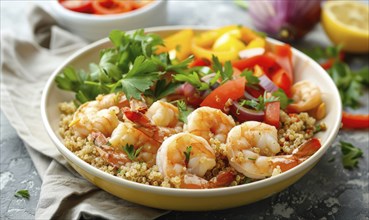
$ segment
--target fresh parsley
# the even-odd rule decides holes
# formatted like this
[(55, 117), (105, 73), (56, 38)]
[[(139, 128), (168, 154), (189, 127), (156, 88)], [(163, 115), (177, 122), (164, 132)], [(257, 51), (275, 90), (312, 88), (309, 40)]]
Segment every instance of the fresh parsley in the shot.
[[(72, 67), (67, 67), (57, 76), (55, 80), (58, 87), (65, 90), (75, 92), (75, 101), (76, 105), (95, 99), (97, 95), (123, 91), (128, 99), (132, 97), (140, 100), (142, 93), (147, 94), (156, 100), (161, 98), (174, 92), (177, 84), (169, 81), (162, 82), (166, 77), (166, 72), (179, 73), (187, 71), (188, 64), (193, 58), (191, 57), (181, 62), (169, 60), (169, 53), (154, 54), (154, 52), (158, 46), (163, 45), (163, 39), (158, 35), (145, 33), (141, 30), (130, 33), (114, 30), (110, 33), (109, 37), (114, 47), (105, 49), (100, 52), (100, 58), (98, 63), (91, 63), (89, 67), (89, 71), (81, 70), (77, 70)], [(160, 82), (159, 86), (155, 85)]]
[(142, 147), (141, 147), (137, 149), (135, 149), (133, 145), (127, 144), (123, 147), (123, 149), (126, 153), (129, 159), (132, 161), (136, 160), (136, 159), (141, 151), (142, 149)]
[(189, 146), (185, 149), (187, 150), (183, 152), (185, 156), (185, 161), (186, 167), (188, 165), (190, 158), (190, 154), (192, 150), (192, 146)]
[(241, 74), (240, 76), (244, 76), (245, 77), (247, 82), (247, 86), (252, 88), (255, 89), (259, 90), (258, 86), (260, 81), (259, 78), (253, 75), (253, 71), (248, 69), (245, 69)]
[(293, 99), (288, 98), (288, 97), (285, 92), (281, 89), (279, 88), (278, 90), (272, 93), (272, 96), (277, 97), (280, 102), (280, 108), (282, 109), (286, 109), (289, 104), (293, 103)]
[(350, 169), (356, 167), (357, 167), (359, 157), (362, 157), (363, 153), (361, 149), (356, 147), (349, 143), (348, 142), (340, 141), (340, 145), (342, 153), (342, 158), (343, 166), (346, 168)]
[(20, 198), (24, 198), (29, 199), (30, 197), (29, 191), (25, 189), (21, 190), (20, 190), (15, 193), (14, 196)]
[(179, 120), (185, 123), (187, 123), (187, 119), (188, 115), (192, 112), (191, 111), (187, 109), (186, 103), (182, 100), (178, 100), (177, 102), (177, 106), (179, 111)]
[(223, 83), (227, 81), (232, 79), (233, 75), (233, 69), (232, 65), (230, 61), (226, 61), (223, 67), (219, 60), (216, 56), (212, 55), (212, 64), (213, 62), (212, 68), (215, 73), (219, 73)]
[(341, 98), (343, 106), (346, 107), (356, 108), (360, 107), (360, 98), (363, 92), (364, 88), (369, 86), (369, 70), (367, 66), (357, 71), (353, 71), (348, 64), (342, 61), (341, 46), (331, 46), (326, 48), (315, 48), (311, 50), (305, 50), (304, 52), (312, 58), (323, 65), (329, 63), (329, 65), (325, 67), (328, 73), (335, 83), (339, 91)]
[(279, 101), (279, 97), (272, 96), (268, 97), (266, 91), (263, 96), (259, 96), (257, 100), (242, 100), (238, 103), (242, 106), (247, 106), (252, 108), (256, 110), (257, 111), (261, 111), (265, 110), (265, 107), (266, 103), (272, 102)]

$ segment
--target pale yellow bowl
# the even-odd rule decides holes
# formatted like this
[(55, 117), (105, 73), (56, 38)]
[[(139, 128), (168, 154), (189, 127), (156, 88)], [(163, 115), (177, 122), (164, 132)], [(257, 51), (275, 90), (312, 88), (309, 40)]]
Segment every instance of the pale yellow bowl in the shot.
[[(106, 191), (123, 199), (143, 205), (162, 209), (192, 211), (209, 210), (216, 210), (239, 206), (251, 203), (263, 199), (281, 191), (297, 181), (311, 169), (320, 159), (332, 143), (338, 132), (341, 122), (341, 116), (342, 108), (339, 93), (334, 83), (325, 71), (316, 62), (294, 48), (293, 51), (295, 81), (308, 80), (319, 86), (323, 94), (323, 98), (326, 104), (328, 114), (323, 120), (327, 125), (327, 131), (318, 133), (317, 136), (321, 140), (322, 146), (316, 153), (303, 163), (288, 171), (274, 177), (243, 185), (225, 188), (193, 190), (187, 189), (176, 189), (150, 186), (125, 180), (106, 173), (90, 165), (79, 158), (65, 147), (62, 139), (58, 133), (58, 125), (60, 113), (58, 109), (58, 103), (65, 101), (71, 101), (74, 94), (58, 89), (54, 81), (55, 77), (67, 66), (73, 66), (76, 68), (83, 68), (87, 70), (89, 62), (97, 62), (99, 57), (99, 51), (104, 48), (111, 47), (110, 41), (106, 38), (96, 42), (80, 50), (64, 62), (52, 75), (48, 81), (43, 93), (41, 106), (43, 122), (49, 135), (58, 149), (75, 170), (95, 185)], [(159, 27), (155, 28), (146, 29), (147, 32), (154, 32), (164, 36), (184, 28), (190, 28), (195, 29), (199, 33), (207, 28), (183, 27)], [(276, 40), (268, 39), (269, 44), (279, 44)]]

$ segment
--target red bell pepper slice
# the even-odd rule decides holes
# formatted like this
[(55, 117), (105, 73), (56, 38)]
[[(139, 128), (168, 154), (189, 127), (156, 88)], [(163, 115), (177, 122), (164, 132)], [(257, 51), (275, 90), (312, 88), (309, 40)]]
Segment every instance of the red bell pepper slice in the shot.
[(246, 69), (253, 69), (255, 65), (259, 65), (268, 76), (270, 76), (268, 74), (280, 68), (276, 61), (273, 57), (265, 55), (258, 55), (249, 58), (238, 60), (232, 62), (233, 67), (234, 67), (242, 71)]
[(349, 128), (358, 129), (369, 128), (369, 114), (352, 114), (345, 112), (342, 113), (342, 118), (343, 128)]
[(291, 93), (292, 82), (290, 78), (288, 76), (285, 70), (281, 68), (273, 74), (271, 79), (274, 83), (275, 84), (285, 92), (288, 97), (291, 97), (292, 94)]
[(228, 81), (214, 90), (201, 102), (200, 106), (208, 106), (210, 107), (219, 109), (224, 111), (225, 104), (229, 100), (227, 99), (236, 100), (238, 99), (244, 95), (246, 81), (244, 77)]
[(190, 63), (189, 64), (189, 68), (201, 66), (210, 66), (211, 64), (211, 63), (208, 59), (202, 58), (196, 58)]

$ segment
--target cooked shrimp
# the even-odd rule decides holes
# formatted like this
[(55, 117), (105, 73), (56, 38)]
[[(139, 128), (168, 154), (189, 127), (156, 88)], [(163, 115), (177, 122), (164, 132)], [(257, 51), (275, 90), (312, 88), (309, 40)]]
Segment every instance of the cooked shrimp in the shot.
[(233, 175), (229, 173), (221, 172), (219, 176), (209, 181), (202, 178), (208, 170), (212, 169), (216, 164), (216, 158), (214, 150), (211, 147), (206, 140), (201, 137), (188, 133), (178, 133), (166, 139), (158, 150), (156, 162), (160, 172), (166, 177), (180, 177), (180, 184), (176, 187), (185, 188), (209, 188), (225, 186), (233, 181)]
[(152, 123), (158, 126), (165, 127), (174, 127), (176, 126), (178, 122), (179, 112), (177, 107), (167, 102), (162, 101), (158, 101), (154, 102), (149, 108), (145, 115), (152, 121)]
[(136, 150), (141, 148), (140, 152), (137, 158), (138, 161), (144, 161), (149, 165), (153, 165), (155, 161), (157, 151), (160, 146), (160, 143), (149, 137), (145, 134), (139, 130), (134, 127), (133, 124), (126, 122), (120, 122), (118, 126), (114, 130), (110, 138), (109, 137), (109, 142), (111, 146), (118, 150), (122, 150), (126, 145), (133, 145)]
[(128, 103), (125, 97), (122, 93), (117, 94), (100, 95), (96, 97), (96, 100), (84, 103), (77, 109), (73, 116), (73, 119), (69, 126), (78, 135), (82, 137), (87, 137), (90, 133), (95, 132), (102, 132), (106, 136), (110, 136), (111, 133), (119, 123), (118, 115), (120, 107), (127, 105)]
[(181, 123), (179, 123), (178, 116), (178, 108), (171, 104), (163, 101), (155, 101), (150, 107), (145, 114), (141, 112), (133, 110), (129, 108), (123, 108), (122, 110), (127, 118), (134, 123), (136, 128), (143, 132), (150, 137), (158, 141), (159, 142), (163, 142), (164, 138), (174, 134), (182, 131)]
[(319, 87), (312, 83), (308, 81), (301, 81), (294, 84), (291, 89), (292, 94), (294, 102), (288, 106), (293, 110), (297, 112), (302, 112), (310, 110), (315, 108), (322, 103), (322, 97)]
[(272, 176), (273, 173), (283, 172), (296, 166), (319, 149), (320, 145), (319, 141), (316, 139), (311, 139), (314, 143), (307, 143), (303, 144), (298, 148), (293, 151), (292, 155), (275, 156), (280, 150), (277, 138), (277, 131), (275, 127), (260, 122), (252, 121), (248, 121), (236, 126), (229, 132), (226, 145), (226, 150), (228, 159), (231, 166), (241, 173), (250, 178), (257, 179), (262, 179), (266, 177)]
[(223, 143), (226, 141), (227, 135), (230, 130), (236, 125), (232, 117), (225, 114), (220, 110), (208, 107), (200, 107), (194, 111), (188, 116), (187, 121), (188, 121), (184, 128), (184, 130), (201, 137), (205, 138), (209, 143), (211, 136)]

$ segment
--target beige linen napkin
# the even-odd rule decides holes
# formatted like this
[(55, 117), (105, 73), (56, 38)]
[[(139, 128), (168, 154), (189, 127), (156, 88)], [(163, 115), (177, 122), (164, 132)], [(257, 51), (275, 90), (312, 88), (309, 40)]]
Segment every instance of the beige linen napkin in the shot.
[(88, 216), (99, 217), (110, 219), (151, 219), (166, 213), (166, 211), (149, 208), (128, 202), (111, 195), (88, 182), (71, 169), (49, 138), (42, 123), (40, 112), (40, 102), (42, 91), (47, 80), (51, 74), (66, 58), (87, 44), (83, 40), (57, 27), (54, 19), (38, 6), (32, 6), (28, 14), (28, 18), (32, 39), (20, 40), (13, 33), (1, 30), (1, 108), (4, 113), (23, 141), (43, 181), (39, 202), (36, 211), (36, 219), (77, 219)]

